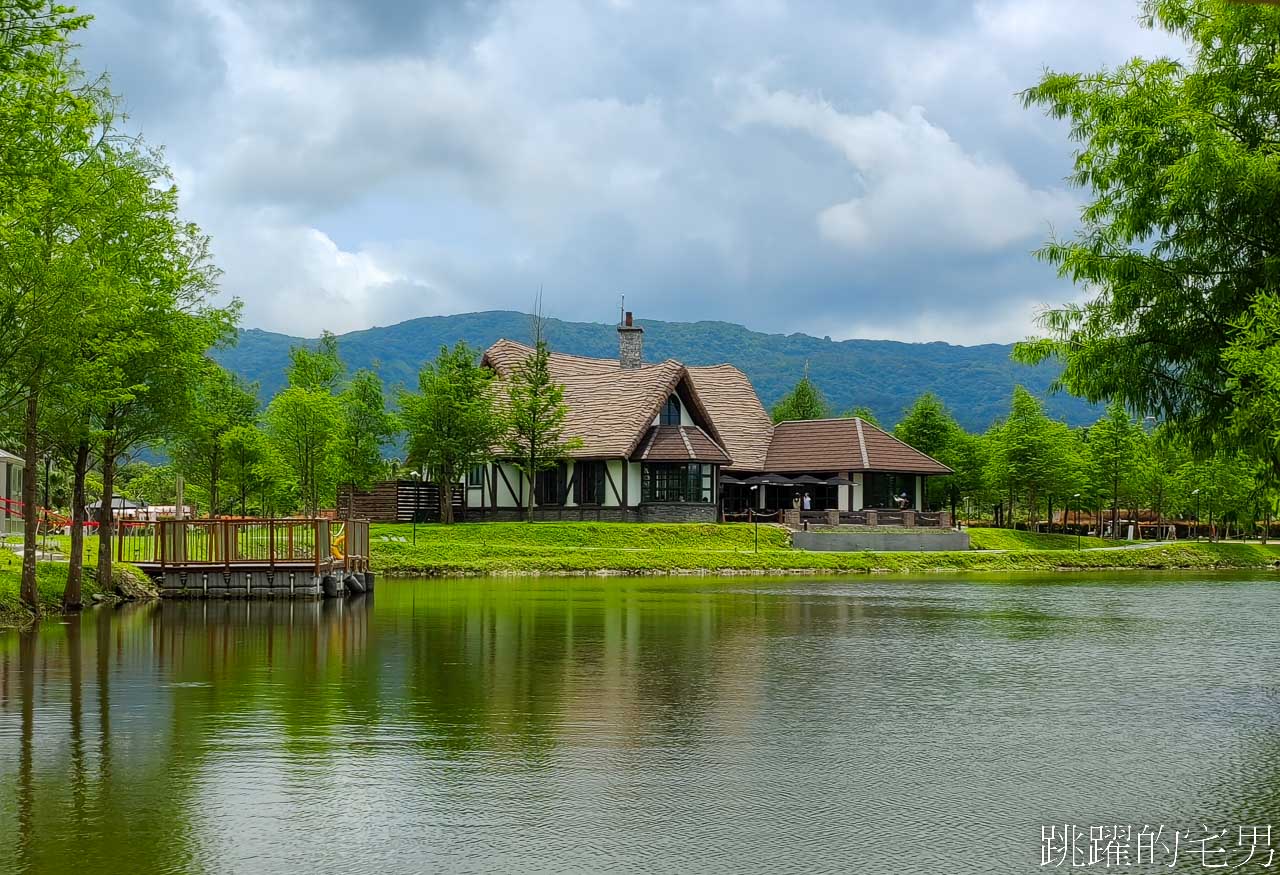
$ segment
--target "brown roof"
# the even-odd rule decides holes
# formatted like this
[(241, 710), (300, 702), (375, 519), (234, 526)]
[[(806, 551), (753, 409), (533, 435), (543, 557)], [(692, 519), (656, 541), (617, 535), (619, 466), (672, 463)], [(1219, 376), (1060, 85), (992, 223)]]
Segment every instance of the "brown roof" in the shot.
[(742, 371), (731, 365), (724, 365), (687, 368), (691, 379), (711, 417), (727, 451), (732, 458), (731, 469), (739, 471), (763, 472), (773, 431), (773, 423), (761, 403), (750, 381)]
[[(606, 458), (631, 457), (651, 426), (663, 403), (683, 383), (687, 384), (682, 392), (696, 417), (706, 423), (711, 441), (719, 439), (715, 427), (684, 365), (672, 360), (632, 369), (623, 369), (616, 360), (586, 358), (553, 352), (549, 358), (552, 377), (564, 386), (564, 399), (568, 409), (564, 432), (566, 438), (579, 437), (584, 445), (569, 455), (578, 458)], [(494, 368), (500, 381), (509, 375), (515, 365), (533, 352), (532, 348), (510, 340), (499, 340), (485, 352), (482, 362)], [(497, 395), (505, 398), (505, 393), (499, 385)]]
[(636, 457), (644, 461), (659, 461), (684, 462), (693, 461), (726, 464), (731, 458), (698, 426), (651, 426), (637, 449)]
[(766, 461), (766, 470), (775, 473), (817, 471), (872, 471), (929, 474), (951, 474), (953, 470), (860, 418), (783, 422), (775, 426)]

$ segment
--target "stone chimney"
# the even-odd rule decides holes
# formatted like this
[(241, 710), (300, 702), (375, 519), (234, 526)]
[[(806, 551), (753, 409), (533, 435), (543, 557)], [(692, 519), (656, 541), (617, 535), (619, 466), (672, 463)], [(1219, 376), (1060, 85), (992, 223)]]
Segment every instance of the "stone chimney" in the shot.
[(633, 369), (641, 367), (643, 360), (643, 328), (633, 324), (632, 312), (628, 311), (624, 315), (624, 322), (617, 328), (619, 335), (619, 361), (622, 369)]

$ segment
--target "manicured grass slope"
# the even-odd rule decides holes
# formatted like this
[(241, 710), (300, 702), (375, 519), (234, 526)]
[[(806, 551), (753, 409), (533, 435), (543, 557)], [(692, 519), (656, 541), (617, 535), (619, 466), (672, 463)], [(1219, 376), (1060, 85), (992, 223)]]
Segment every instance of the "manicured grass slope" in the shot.
[(381, 536), (411, 537), (410, 525), (377, 525), (372, 530), (372, 566), (383, 574), (418, 575), (572, 573), (694, 573), (780, 571), (919, 573), (923, 572), (1103, 569), (1112, 568), (1253, 568), (1270, 566), (1280, 561), (1280, 547), (1194, 544), (1111, 551), (1038, 550), (998, 553), (964, 552), (914, 553), (820, 553), (789, 549), (786, 531), (774, 527), (760, 526), (760, 553), (753, 552), (752, 527), (743, 525), (652, 525), (589, 523), (481, 524), (418, 527), (418, 544), (381, 541)]
[[(971, 550), (1077, 550), (1077, 537), (1073, 535), (1040, 533), (997, 528), (968, 528)], [(1082, 548), (1102, 547), (1126, 543), (1121, 541), (1110, 541), (1094, 537), (1081, 536), (1078, 545)]]
[[(20, 560), (11, 562), (5, 559), (0, 564), (0, 626), (18, 625), (27, 622), (32, 615), (20, 601), (21, 567)], [(40, 563), (37, 567), (37, 591), (42, 610), (48, 612), (61, 611), (61, 601), (67, 578), (67, 565), (58, 563)], [(83, 596), (86, 602), (99, 591), (90, 574), (83, 579)]]

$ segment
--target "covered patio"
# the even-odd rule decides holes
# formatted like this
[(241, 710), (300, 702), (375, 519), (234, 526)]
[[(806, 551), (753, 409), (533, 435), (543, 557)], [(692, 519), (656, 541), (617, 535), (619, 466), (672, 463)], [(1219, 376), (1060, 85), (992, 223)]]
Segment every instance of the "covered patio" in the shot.
[(926, 478), (954, 473), (950, 468), (859, 418), (787, 422), (777, 424), (761, 472), (728, 470), (720, 476), (721, 518), (727, 521), (769, 520), (793, 525), (950, 526), (950, 515), (943, 511), (929, 511), (924, 504)]

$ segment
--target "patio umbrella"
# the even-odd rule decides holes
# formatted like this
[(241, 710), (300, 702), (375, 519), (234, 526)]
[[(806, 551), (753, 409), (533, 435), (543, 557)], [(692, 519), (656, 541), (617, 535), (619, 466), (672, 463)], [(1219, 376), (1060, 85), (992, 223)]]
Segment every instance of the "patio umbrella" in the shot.
[(728, 475), (722, 475), (720, 477), (720, 483), (723, 485), (744, 485), (744, 481), (735, 477)]
[(769, 474), (763, 474), (748, 478), (743, 482), (750, 485), (780, 485), (785, 486), (790, 485), (794, 485), (793, 481), (779, 475)]
[(796, 485), (826, 485), (828, 481), (806, 474), (793, 478), (792, 482)]
[(853, 481), (845, 477), (840, 476), (836, 476), (823, 481), (826, 485), (834, 485), (838, 486), (843, 485), (852, 485)]

